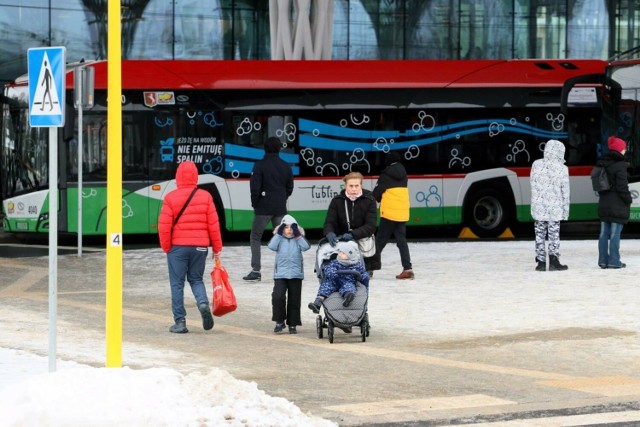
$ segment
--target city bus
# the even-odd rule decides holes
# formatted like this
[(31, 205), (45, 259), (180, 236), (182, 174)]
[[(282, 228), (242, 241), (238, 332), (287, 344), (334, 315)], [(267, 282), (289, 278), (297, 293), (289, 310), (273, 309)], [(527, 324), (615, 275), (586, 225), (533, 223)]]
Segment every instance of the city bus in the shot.
[[(282, 141), (281, 156), (294, 170), (294, 191), (288, 202), (288, 209), (306, 229), (321, 229), (330, 199), (342, 190), (342, 177), (353, 170), (364, 174), (364, 188), (373, 189), (388, 152), (398, 151), (408, 172), (411, 207), (409, 226), (460, 225), (480, 237), (503, 237), (515, 223), (531, 221), (529, 175), (532, 162), (541, 157), (547, 140), (555, 139), (565, 143), (571, 182), (570, 220), (597, 220), (597, 195), (591, 190), (589, 174), (607, 138), (603, 131), (615, 120), (610, 92), (603, 78), (579, 83), (582, 76), (604, 76), (609, 63), (597, 60), (296, 61), (208, 61), (122, 60), (122, 233), (157, 233), (157, 219), (164, 195), (175, 188), (174, 174), (179, 162), (194, 161), (200, 172), (199, 187), (211, 192), (224, 229), (231, 231), (250, 230), (253, 214), (249, 193), (249, 180), (254, 163), (264, 156), (263, 143), (273, 135)], [(5, 232), (35, 233), (48, 231), (48, 129), (29, 126), (28, 82), (25, 75), (4, 87), (0, 163)], [(106, 233), (107, 61), (82, 63), (95, 71), (94, 103), (82, 114), (82, 232), (88, 236)], [(59, 131), (59, 231), (72, 233), (78, 232), (78, 112), (73, 109), (74, 64), (68, 66), (65, 124)], [(567, 90), (566, 81), (577, 82)]]

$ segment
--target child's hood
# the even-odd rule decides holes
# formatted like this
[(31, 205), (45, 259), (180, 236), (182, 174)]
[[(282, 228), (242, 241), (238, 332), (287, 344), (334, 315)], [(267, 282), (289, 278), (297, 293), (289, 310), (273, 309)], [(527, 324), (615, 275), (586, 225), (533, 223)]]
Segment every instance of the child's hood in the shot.
[[(283, 217), (281, 224), (288, 225), (290, 226), (294, 224), (297, 224), (300, 232), (303, 236), (305, 235), (304, 228), (300, 227), (295, 218), (291, 215), (288, 214)], [(279, 227), (279, 226), (274, 229), (274, 235)]]

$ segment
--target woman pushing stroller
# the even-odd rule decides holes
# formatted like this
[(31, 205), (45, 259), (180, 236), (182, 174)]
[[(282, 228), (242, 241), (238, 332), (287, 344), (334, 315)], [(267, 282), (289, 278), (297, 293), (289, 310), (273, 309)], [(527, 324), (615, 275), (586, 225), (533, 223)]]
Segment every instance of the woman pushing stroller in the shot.
[(322, 266), (323, 272), (322, 277), (316, 299), (307, 305), (314, 313), (318, 314), (320, 310), (323, 300), (335, 292), (339, 292), (343, 300), (343, 306), (348, 307), (355, 297), (356, 291), (356, 283), (359, 282), (368, 290), (369, 282), (369, 275), (365, 267), (359, 250), (356, 242), (352, 241), (338, 242), (335, 247), (336, 256)]

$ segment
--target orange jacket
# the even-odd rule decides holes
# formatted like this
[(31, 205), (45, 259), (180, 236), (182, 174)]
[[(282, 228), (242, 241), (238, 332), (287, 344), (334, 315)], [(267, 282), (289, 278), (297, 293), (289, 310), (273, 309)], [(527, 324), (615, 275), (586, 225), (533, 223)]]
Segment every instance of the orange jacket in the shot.
[(173, 245), (184, 246), (198, 246), (205, 247), (212, 246), (214, 253), (219, 252), (223, 249), (218, 217), (211, 195), (206, 191), (198, 189), (175, 225), (174, 220), (197, 185), (198, 177), (198, 171), (196, 165), (191, 162), (184, 162), (179, 165), (176, 174), (177, 189), (168, 193), (164, 199), (158, 222), (158, 229), (160, 244), (165, 253), (169, 252)]

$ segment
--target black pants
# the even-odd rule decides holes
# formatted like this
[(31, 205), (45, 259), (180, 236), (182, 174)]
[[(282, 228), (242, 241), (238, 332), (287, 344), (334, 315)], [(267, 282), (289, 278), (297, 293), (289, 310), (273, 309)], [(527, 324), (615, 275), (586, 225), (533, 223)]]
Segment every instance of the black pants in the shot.
[(300, 313), (301, 307), (301, 293), (302, 279), (275, 279), (272, 295), (272, 320), (279, 323), (285, 323), (290, 326), (295, 326), (302, 325)]
[(412, 266), (410, 254), (406, 238), (406, 223), (393, 221), (384, 218), (380, 218), (380, 222), (376, 236), (376, 253), (375, 257), (381, 264), (381, 252), (389, 241), (392, 236), (395, 238), (400, 255), (401, 263), (404, 270), (411, 270)]

